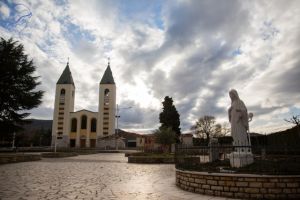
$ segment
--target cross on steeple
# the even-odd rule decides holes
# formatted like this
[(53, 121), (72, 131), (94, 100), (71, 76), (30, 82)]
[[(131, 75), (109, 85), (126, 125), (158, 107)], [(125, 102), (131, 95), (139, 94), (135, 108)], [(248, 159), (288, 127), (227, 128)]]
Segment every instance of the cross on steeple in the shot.
[(100, 84), (115, 84), (112, 74), (112, 72), (110, 68), (110, 57), (108, 57), (108, 65), (100, 82)]

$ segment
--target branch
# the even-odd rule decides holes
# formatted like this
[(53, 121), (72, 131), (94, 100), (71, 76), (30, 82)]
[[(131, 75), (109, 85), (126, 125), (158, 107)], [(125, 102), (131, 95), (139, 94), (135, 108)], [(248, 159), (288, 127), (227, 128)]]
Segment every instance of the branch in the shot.
[(291, 116), (293, 117), (289, 119), (285, 119), (283, 120), (289, 123), (296, 124), (294, 125), (300, 126), (300, 115), (293, 115), (295, 116)]

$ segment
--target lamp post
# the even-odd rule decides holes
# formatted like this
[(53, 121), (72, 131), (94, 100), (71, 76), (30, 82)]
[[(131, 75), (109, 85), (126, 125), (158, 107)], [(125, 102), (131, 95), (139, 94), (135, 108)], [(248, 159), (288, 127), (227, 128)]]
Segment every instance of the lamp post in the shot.
[(56, 131), (56, 133), (54, 143), (54, 151), (56, 155), (56, 149), (57, 135), (58, 131)]
[(128, 109), (132, 108), (131, 106), (122, 108), (119, 108), (118, 104), (116, 104), (116, 116), (115, 114), (116, 119), (117, 131), (116, 130), (115, 144), (116, 150), (118, 150), (117, 135), (118, 137), (119, 129), (119, 124), (118, 122), (120, 117), (119, 112), (120, 109)]
[(16, 133), (14, 130), (13, 135), (12, 147), (13, 151), (17, 152), (15, 146), (15, 141)]

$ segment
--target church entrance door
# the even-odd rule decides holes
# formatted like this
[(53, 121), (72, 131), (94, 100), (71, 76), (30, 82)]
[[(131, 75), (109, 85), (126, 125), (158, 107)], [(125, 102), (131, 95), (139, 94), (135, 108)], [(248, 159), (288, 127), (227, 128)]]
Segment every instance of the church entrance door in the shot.
[(70, 145), (71, 149), (73, 146), (74, 148), (76, 144), (76, 140), (74, 139), (70, 139)]
[(86, 139), (80, 139), (80, 148), (85, 148), (86, 146)]
[(90, 146), (91, 148), (95, 148), (96, 146), (96, 139), (90, 139)]

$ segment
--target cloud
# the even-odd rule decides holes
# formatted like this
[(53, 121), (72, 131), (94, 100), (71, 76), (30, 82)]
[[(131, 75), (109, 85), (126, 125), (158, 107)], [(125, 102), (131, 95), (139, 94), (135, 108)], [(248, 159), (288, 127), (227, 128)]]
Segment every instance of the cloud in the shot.
[(0, 3), (0, 8), (1, 18), (3, 19), (7, 19), (10, 15), (10, 10), (8, 6), (4, 3)]
[(132, 1), (124, 3), (124, 1), (100, 1), (92, 0), (87, 4), (84, 0), (68, 1), (36, 1), (24, 2), (20, 0), (16, 3), (25, 5), (32, 14), (26, 24), (14, 24), (15, 20), (25, 13), (25, 9), (12, 3), (7, 6), (2, 3), (0, 9), (4, 22), (0, 24), (0, 32), (3, 37), (14, 37), (24, 44), (27, 53), (33, 58), (37, 68), (37, 75), (41, 76), (42, 84), (40, 88), (46, 91), (42, 105), (33, 112), (33, 116), (52, 119), (51, 112), (44, 111), (53, 107), (55, 84), (70, 57), (70, 66), (76, 87), (75, 104), (76, 109), (98, 110), (98, 86), (107, 64), (107, 57), (111, 57), (111, 66), (117, 86), (117, 101), (120, 107), (129, 105), (133, 108), (122, 110), (119, 127), (139, 129), (149, 129), (159, 127), (158, 116), (161, 111), (161, 102), (166, 95), (173, 97), (174, 103), (181, 116), (181, 130), (188, 130), (196, 119), (204, 115), (214, 115), (220, 120), (227, 121), (227, 109), (230, 104), (228, 92), (231, 88), (237, 89), (241, 98), (248, 107), (249, 111), (254, 112), (253, 130), (270, 130), (287, 126), (282, 119), (287, 117), (299, 109), (299, 88), (300, 62), (299, 58), (300, 26), (300, 1), (232, 1), (213, 1), (209, 0), (193, 1)]

